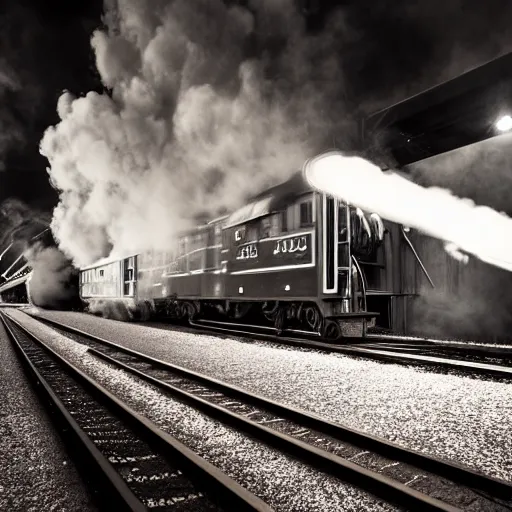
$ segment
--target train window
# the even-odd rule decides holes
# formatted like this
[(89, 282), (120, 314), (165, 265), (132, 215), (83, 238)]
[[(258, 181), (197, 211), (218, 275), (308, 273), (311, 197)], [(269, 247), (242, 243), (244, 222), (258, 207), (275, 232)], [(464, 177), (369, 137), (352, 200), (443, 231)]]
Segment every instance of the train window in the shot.
[(288, 230), (288, 214), (287, 210), (280, 212), (279, 217), (280, 217), (281, 229), (282, 232), (287, 232)]
[(179, 239), (178, 250), (178, 254), (179, 256), (183, 256), (185, 253), (186, 246), (186, 242), (185, 238), (181, 238)]
[[(228, 229), (222, 231), (222, 247), (226, 249), (230, 246), (230, 230), (226, 230)], [(235, 235), (232, 236), (235, 238)]]
[(193, 246), (191, 249), (191, 250), (195, 250), (203, 248), (203, 234), (201, 233), (197, 233), (193, 238)]
[(271, 235), (271, 221), (270, 217), (265, 217), (261, 219), (261, 238), (269, 238)]
[(281, 215), (280, 213), (261, 218), (261, 238), (267, 238), (274, 237), (279, 235), (281, 231)]
[(306, 201), (301, 203), (300, 204), (300, 227), (312, 224), (313, 222), (313, 216), (312, 201)]
[(258, 239), (259, 226), (259, 222), (253, 222), (246, 226), (246, 241), (249, 242), (254, 241)]

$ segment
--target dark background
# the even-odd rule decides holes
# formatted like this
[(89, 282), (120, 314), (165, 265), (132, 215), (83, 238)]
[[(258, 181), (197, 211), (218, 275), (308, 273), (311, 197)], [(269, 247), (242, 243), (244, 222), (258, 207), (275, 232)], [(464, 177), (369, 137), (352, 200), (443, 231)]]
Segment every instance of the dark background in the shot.
[[(297, 9), (302, 8), (311, 31), (321, 30), (325, 20), (333, 8), (344, 8), (346, 22), (345, 39), (332, 51), (343, 63), (347, 78), (345, 89), (354, 109), (371, 112), (459, 74), (507, 51), (512, 47), (512, 34), (508, 27), (512, 15), (512, 3), (505, 0), (474, 0), (413, 2), (409, 0), (349, 1), (320, 1), (297, 1)], [(102, 91), (89, 43), (92, 32), (101, 25), (102, 2), (98, 0), (32, 0), (3, 0), (0, 9), (0, 156), (5, 170), (0, 172), (0, 201), (13, 197), (19, 198), (35, 207), (48, 211), (56, 204), (57, 195), (49, 183), (45, 169), (47, 162), (39, 154), (39, 142), (45, 129), (58, 121), (56, 110), (57, 99), (65, 88), (79, 95), (91, 90)]]
[[(456, 76), (512, 49), (512, 33), (509, 29), (509, 21), (512, 17), (512, 3), (505, 0), (470, 0), (415, 2), (407, 0), (352, 1), (296, 0), (294, 8), (302, 11), (310, 33), (321, 31), (334, 9), (343, 9), (344, 25), (341, 40), (332, 42), (332, 55), (341, 61), (346, 78), (340, 89), (351, 109), (361, 117)], [(25, 202), (40, 219), (48, 220), (59, 196), (51, 186), (46, 170), (47, 160), (39, 154), (39, 143), (46, 128), (59, 122), (56, 110), (57, 99), (65, 88), (77, 95), (103, 90), (90, 46), (90, 38), (94, 30), (102, 26), (102, 2), (98, 0), (4, 0), (0, 5), (0, 209), (0, 234), (4, 235), (14, 216), (27, 212), (16, 200)], [(230, 0), (251, 8), (251, 0)]]

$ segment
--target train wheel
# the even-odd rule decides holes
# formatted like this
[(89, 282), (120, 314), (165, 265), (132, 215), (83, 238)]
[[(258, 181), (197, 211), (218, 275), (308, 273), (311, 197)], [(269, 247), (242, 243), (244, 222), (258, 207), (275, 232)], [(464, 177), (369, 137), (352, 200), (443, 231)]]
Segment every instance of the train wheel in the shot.
[(185, 318), (188, 323), (194, 322), (197, 318), (199, 314), (199, 304), (196, 300), (195, 302), (186, 302), (183, 306), (185, 310)]
[(313, 306), (309, 306), (303, 310), (304, 319), (309, 327), (314, 331), (318, 331), (320, 327), (321, 323), (321, 318), (317, 308)]
[(327, 320), (326, 319), (323, 331), (323, 337), (330, 341), (336, 341), (342, 338), (342, 334), (341, 329), (337, 321)]
[(185, 320), (187, 315), (187, 311), (185, 303), (179, 301), (176, 305), (176, 319), (179, 321)]
[(278, 300), (273, 302), (265, 302), (262, 307), (262, 310), (263, 314), (267, 320), (271, 322), (275, 322), (275, 319), (279, 309), (279, 304)]

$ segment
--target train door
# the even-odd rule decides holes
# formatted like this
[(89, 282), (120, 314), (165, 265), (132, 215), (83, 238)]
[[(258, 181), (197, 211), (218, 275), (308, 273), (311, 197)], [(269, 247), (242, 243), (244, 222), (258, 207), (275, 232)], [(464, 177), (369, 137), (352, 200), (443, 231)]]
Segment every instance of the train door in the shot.
[(135, 297), (136, 279), (136, 256), (132, 256), (123, 260), (123, 296), (128, 297)]
[(337, 249), (338, 243), (338, 219), (337, 200), (324, 194), (322, 196), (322, 241), (323, 269), (322, 282), (323, 280), (323, 286), (322, 290), (324, 294), (338, 294), (338, 253)]
[(338, 280), (339, 284), (338, 293), (340, 294), (342, 302), (342, 311), (347, 312), (351, 311), (350, 301), (353, 295), (352, 290), (353, 279), (352, 275), (353, 269), (352, 265), (351, 236), (350, 211), (348, 205), (338, 200), (337, 208), (338, 214), (338, 225), (337, 229), (338, 233), (337, 247), (338, 257)]
[(323, 285), (322, 290), (324, 294), (341, 296), (343, 312), (349, 312), (350, 308), (349, 302), (351, 297), (352, 269), (350, 242), (350, 219), (348, 206), (336, 199), (322, 194), (322, 227)]

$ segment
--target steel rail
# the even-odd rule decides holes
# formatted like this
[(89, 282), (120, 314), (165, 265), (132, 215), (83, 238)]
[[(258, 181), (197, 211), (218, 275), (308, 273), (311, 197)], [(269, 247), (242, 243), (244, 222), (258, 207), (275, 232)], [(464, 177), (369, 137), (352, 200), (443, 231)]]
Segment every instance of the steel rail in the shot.
[(114, 395), (52, 349), (18, 321), (9, 316), (9, 321), (13, 323), (61, 365), (77, 381), (89, 392), (96, 397), (145, 439), (169, 460), (185, 469), (187, 476), (208, 493), (209, 497), (227, 510), (236, 510), (251, 512), (270, 512), (274, 510), (262, 500), (243, 487), (216, 467), (198, 455), (178, 440), (160, 429), (152, 422), (129, 407)]
[(72, 417), (63, 403), (37, 369), (21, 346), (15, 334), (2, 313), (0, 311), (0, 319), (18, 355), (23, 366), (33, 383), (36, 390), (51, 413), (50, 417), (58, 427), (59, 432), (74, 455), (79, 453), (80, 459), (79, 469), (84, 473), (86, 468), (91, 470), (87, 472), (87, 477), (93, 479), (98, 488), (102, 500), (113, 509), (118, 510), (140, 512), (148, 510), (132, 492), (118, 473)]
[[(453, 359), (446, 357), (437, 357), (425, 355), (402, 353), (398, 352), (399, 348), (391, 348), (387, 349), (350, 345), (354, 341), (357, 345), (361, 344), (362, 338), (343, 338), (349, 344), (343, 346), (321, 341), (296, 338), (282, 337), (269, 334), (248, 332), (241, 330), (233, 330), (225, 328), (194, 323), (190, 323), (194, 327), (221, 332), (232, 335), (249, 336), (256, 339), (267, 340), (279, 344), (319, 350), (334, 353), (338, 353), (389, 362), (403, 362), (428, 366), (443, 367), (468, 372), (495, 376), (508, 379), (512, 379), (512, 367), (502, 365), (498, 365)], [(433, 350), (438, 349), (436, 342), (430, 345)], [(370, 341), (375, 342), (376, 338), (372, 337)]]
[(488, 358), (505, 359), (512, 359), (512, 348), (488, 347), (469, 345), (437, 342), (432, 344), (410, 343), (395, 343), (385, 341), (373, 343), (370, 342), (357, 348), (366, 348), (399, 351), (405, 349), (413, 349), (421, 351), (427, 351), (457, 355), (462, 356)]

